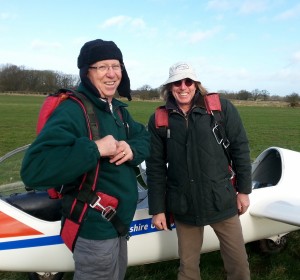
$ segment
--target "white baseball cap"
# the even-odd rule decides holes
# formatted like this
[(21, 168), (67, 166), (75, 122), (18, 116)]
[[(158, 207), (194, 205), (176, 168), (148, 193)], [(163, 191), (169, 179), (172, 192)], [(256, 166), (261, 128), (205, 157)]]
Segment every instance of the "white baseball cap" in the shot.
[(169, 77), (167, 81), (162, 85), (164, 85), (177, 81), (188, 78), (192, 79), (193, 81), (200, 82), (192, 65), (186, 62), (178, 62), (176, 63), (170, 67), (169, 72)]

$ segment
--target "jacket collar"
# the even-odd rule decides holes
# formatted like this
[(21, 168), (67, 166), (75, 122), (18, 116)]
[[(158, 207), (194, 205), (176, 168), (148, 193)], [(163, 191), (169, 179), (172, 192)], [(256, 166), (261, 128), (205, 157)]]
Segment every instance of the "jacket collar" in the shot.
[[(192, 102), (193, 102), (192, 107), (190, 111), (200, 112), (201, 113), (205, 113), (206, 111), (206, 109), (203, 96), (201, 95), (199, 91), (198, 90), (195, 94), (195, 95)], [(167, 110), (174, 111), (182, 113), (181, 109), (178, 106), (174, 97), (170, 91), (168, 94), (168, 95), (165, 106)]]
[[(80, 83), (77, 89), (77, 90), (85, 95), (94, 105), (100, 109), (105, 111), (110, 112), (109, 104), (108, 104), (107, 100), (103, 99), (104, 98), (99, 98), (99, 96), (96, 96), (87, 89), (83, 83)], [(127, 107), (128, 105), (115, 98), (113, 98), (112, 101), (113, 108), (122, 107)]]

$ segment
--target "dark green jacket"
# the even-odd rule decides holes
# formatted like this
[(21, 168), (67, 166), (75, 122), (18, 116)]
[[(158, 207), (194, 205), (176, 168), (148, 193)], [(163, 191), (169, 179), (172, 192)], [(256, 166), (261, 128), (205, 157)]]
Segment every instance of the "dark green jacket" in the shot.
[[(196, 103), (186, 117), (177, 107), (172, 97), (166, 102), (166, 107), (169, 111), (169, 124), (170, 134), (168, 138), (162, 136), (155, 127), (154, 115), (150, 117), (148, 128), (151, 135), (151, 155), (147, 162), (147, 178), (149, 190), (149, 213), (152, 215), (168, 211), (174, 214), (176, 219), (189, 224), (201, 226), (221, 221), (237, 214), (236, 193), (230, 181), (230, 173), (228, 169), (228, 160), (222, 147), (217, 142), (212, 132), (212, 116), (207, 113), (204, 105), (202, 96), (196, 96)], [(221, 99), (223, 119), (225, 123), (227, 137), (230, 142), (230, 152), (236, 168), (239, 192), (247, 194), (251, 193), (251, 167), (248, 143), (247, 137), (240, 117), (235, 107), (227, 100)]]
[[(101, 158), (95, 143), (88, 138), (86, 121), (82, 110), (77, 103), (69, 99), (61, 103), (53, 113), (41, 132), (29, 148), (24, 158), (21, 170), (21, 177), (26, 185), (39, 190), (43, 190), (50, 187), (56, 187), (61, 185), (72, 186), (79, 184), (83, 174), (95, 168), (100, 158), (100, 169), (96, 189), (118, 198), (119, 202), (117, 212), (123, 223), (129, 226), (135, 212), (137, 201), (137, 182), (134, 168), (149, 156), (150, 137), (144, 126), (134, 121), (126, 109), (126, 104), (114, 99), (112, 100), (114, 115), (109, 111), (108, 104), (88, 92), (81, 84), (78, 90), (86, 95), (94, 103), (95, 112), (99, 122), (100, 137), (111, 135), (118, 140), (125, 140), (130, 146), (134, 154), (134, 159), (119, 166), (109, 163), (109, 158)], [(90, 239), (107, 239), (116, 237), (117, 233), (110, 222), (105, 221), (98, 212), (89, 207), (87, 217), (80, 232), (80, 236)], [(67, 194), (63, 198), (63, 216), (68, 215), (73, 197)], [(117, 112), (117, 108), (122, 108), (123, 121)], [(123, 122), (128, 123), (128, 137)]]

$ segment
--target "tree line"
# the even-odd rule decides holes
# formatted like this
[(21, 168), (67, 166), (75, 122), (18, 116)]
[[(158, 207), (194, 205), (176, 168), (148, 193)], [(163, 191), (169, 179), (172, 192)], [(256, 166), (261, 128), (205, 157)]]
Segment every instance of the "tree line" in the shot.
[[(30, 93), (47, 94), (55, 92), (58, 88), (76, 88), (80, 81), (79, 76), (67, 74), (50, 70), (36, 70), (28, 69), (24, 66), (18, 66), (11, 64), (0, 65), (0, 92), (9, 92)], [(217, 92), (221, 95), (229, 99), (242, 100), (261, 100), (286, 101), (293, 107), (299, 106), (300, 100), (299, 94), (295, 92), (283, 97), (281, 96), (271, 95), (268, 91), (264, 90), (254, 89), (253, 91), (241, 90), (237, 92), (220, 90)], [(160, 98), (160, 88), (153, 89), (150, 85), (144, 85), (141, 87), (132, 91), (133, 98), (137, 98), (143, 100), (151, 100)]]
[(46, 93), (55, 92), (59, 88), (73, 88), (77, 85), (79, 81), (79, 77), (76, 75), (71, 75), (53, 71), (49, 70), (35, 70), (27, 69), (23, 66), (18, 66), (10, 64), (7, 64), (0, 67), (0, 92), (25, 92)]

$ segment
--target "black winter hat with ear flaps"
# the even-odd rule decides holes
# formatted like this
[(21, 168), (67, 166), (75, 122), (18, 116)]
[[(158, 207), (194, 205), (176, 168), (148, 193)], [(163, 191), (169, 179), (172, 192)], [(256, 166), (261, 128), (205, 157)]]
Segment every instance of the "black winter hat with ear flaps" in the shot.
[(119, 60), (124, 67), (122, 71), (122, 78), (120, 84), (117, 89), (120, 96), (127, 97), (130, 101), (132, 99), (130, 93), (131, 92), (130, 85), (130, 80), (127, 73), (125, 66), (123, 62), (123, 57), (121, 51), (113, 41), (106, 41), (99, 39), (95, 39), (97, 40), (90, 41), (84, 44), (80, 51), (77, 65), (80, 70), (80, 74), (81, 82), (90, 90), (97, 96), (99, 96), (98, 90), (95, 87), (91, 82), (87, 76), (88, 70), (90, 65), (98, 61), (104, 60), (113, 59)]

